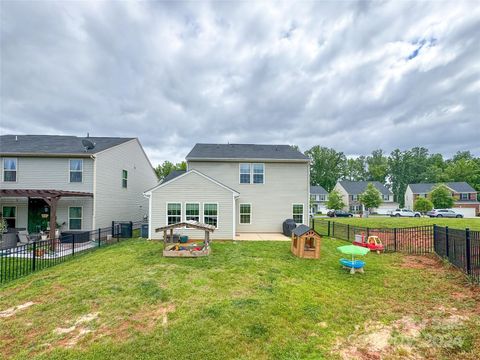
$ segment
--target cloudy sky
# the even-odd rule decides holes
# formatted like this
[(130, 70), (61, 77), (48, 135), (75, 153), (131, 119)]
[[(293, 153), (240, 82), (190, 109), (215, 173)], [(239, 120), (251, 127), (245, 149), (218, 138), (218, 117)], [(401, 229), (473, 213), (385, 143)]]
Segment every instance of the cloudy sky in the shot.
[(1, 1), (0, 5), (1, 23), (1, 88), (0, 133), (35, 134), (59, 134), (138, 137), (155, 165), (164, 160), (181, 161), (195, 142), (272, 143), (298, 144), (303, 151), (317, 144), (334, 148), (350, 155), (365, 154), (380, 147), (388, 152), (420, 145), (447, 155), (466, 149), (480, 156), (480, 6), (478, 2), (408, 2), (240, 2), (190, 2), (184, 3), (123, 1), (83, 2), (61, 1)]

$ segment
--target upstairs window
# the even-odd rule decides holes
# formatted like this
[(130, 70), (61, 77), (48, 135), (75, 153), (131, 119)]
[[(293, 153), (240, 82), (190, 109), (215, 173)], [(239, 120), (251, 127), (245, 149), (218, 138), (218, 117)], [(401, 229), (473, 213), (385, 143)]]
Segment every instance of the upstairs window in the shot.
[(388, 201), (389, 199), (389, 195), (382, 195), (383, 199), (384, 200)]
[(126, 170), (122, 170), (122, 188), (127, 188), (128, 182), (128, 171)]
[(321, 201), (326, 201), (326, 196), (325, 194), (321, 194), (319, 195), (318, 196), (318, 200)]
[(15, 158), (4, 158), (3, 161), (3, 181), (6, 182), (16, 182), (17, 180), (17, 159)]
[(79, 159), (73, 159), (69, 161), (70, 177), (70, 181), (71, 183), (76, 182), (82, 182), (83, 174), (83, 160)]
[(167, 203), (167, 225), (175, 224), (181, 222), (181, 203)]
[(293, 220), (298, 224), (303, 224), (303, 204), (293, 204)]
[(204, 223), (218, 227), (218, 205), (215, 203), (204, 203)]
[(467, 193), (461, 193), (460, 196), (460, 200), (469, 200), (469, 194)]
[(185, 220), (188, 221), (195, 221), (199, 222), (200, 221), (199, 217), (199, 213), (200, 207), (199, 203), (186, 203), (185, 206)]
[(240, 184), (264, 184), (264, 178), (265, 168), (264, 164), (260, 163), (256, 163), (252, 164), (248, 163), (240, 163)]

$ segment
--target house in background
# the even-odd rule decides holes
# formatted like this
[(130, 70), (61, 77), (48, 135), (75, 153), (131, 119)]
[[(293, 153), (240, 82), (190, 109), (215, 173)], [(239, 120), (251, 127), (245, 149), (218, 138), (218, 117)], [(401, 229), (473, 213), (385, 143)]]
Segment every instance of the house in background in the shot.
[(0, 162), (1, 166), (0, 209), (9, 226), (13, 228), (25, 228), (34, 233), (45, 230), (49, 226), (50, 202), (55, 198), (56, 221), (61, 231), (72, 230), (89, 230), (109, 226), (113, 220), (128, 221), (141, 220), (148, 211), (148, 202), (143, 195), (144, 190), (157, 184), (156, 175), (138, 139), (134, 138), (102, 137), (91, 137), (84, 139), (74, 136), (34, 135), (1, 135), (0, 140)]
[[(289, 145), (219, 144), (196, 144), (186, 157), (187, 165), (187, 172), (178, 172), (144, 193), (149, 199), (149, 238), (159, 239), (164, 235), (153, 230), (166, 225), (190, 220), (197, 221), (216, 226), (216, 230), (211, 236), (215, 239), (234, 239), (238, 233), (281, 233), (283, 220), (292, 218), (299, 224), (308, 222), (309, 191), (310, 178), (309, 173), (309, 158)], [(182, 233), (192, 238), (203, 238), (203, 234), (193, 229), (183, 229)]]
[[(454, 205), (453, 210), (464, 215), (466, 217), (474, 217), (480, 213), (480, 203), (477, 199), (477, 191), (466, 182), (448, 182), (444, 184), (451, 190), (454, 201)], [(427, 198), (432, 189), (437, 184), (431, 183), (419, 183), (415, 184), (409, 184), (406, 189), (405, 196), (405, 207), (412, 210), (415, 202), (418, 197), (423, 197)]]
[(322, 186), (316, 185), (311, 185), (310, 188), (310, 201), (311, 211), (313, 214), (322, 213), (326, 213), (327, 209), (326, 204), (328, 200), (328, 193)]
[(384, 185), (377, 181), (343, 181), (338, 181), (333, 189), (338, 191), (341, 195), (348, 211), (355, 214), (363, 212), (363, 207), (359, 200), (359, 196), (366, 190), (368, 184), (372, 183), (381, 194), (383, 202), (378, 208), (369, 210), (372, 213), (387, 214), (399, 207), (398, 203), (394, 201), (392, 192)]

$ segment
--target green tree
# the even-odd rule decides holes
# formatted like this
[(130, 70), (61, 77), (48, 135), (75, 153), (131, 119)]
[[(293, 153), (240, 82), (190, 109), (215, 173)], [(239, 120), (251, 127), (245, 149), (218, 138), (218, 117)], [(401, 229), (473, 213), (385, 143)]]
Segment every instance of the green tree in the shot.
[(366, 158), (367, 172), (367, 177), (369, 181), (380, 181), (383, 185), (386, 181), (388, 174), (388, 158), (386, 157), (381, 149), (372, 151), (371, 155)]
[(311, 160), (311, 169), (310, 173), (312, 185), (322, 185), (327, 191), (331, 191), (334, 187), (338, 179), (345, 173), (346, 161), (346, 157), (342, 152), (338, 152), (333, 149), (322, 147), (317, 145), (306, 151), (305, 153)]
[(451, 192), (449, 188), (443, 184), (435, 185), (430, 193), (429, 198), (433, 205), (437, 209), (446, 208), (450, 208), (453, 206), (454, 202)]
[(423, 213), (425, 213), (433, 209), (433, 204), (429, 199), (422, 197), (418, 197), (420, 198), (417, 198), (414, 204), (414, 210)]
[(368, 183), (368, 184), (365, 190), (361, 195), (360, 193), (359, 199), (360, 203), (362, 203), (366, 209), (370, 210), (371, 209), (376, 208), (382, 203), (382, 199), (380, 191), (375, 187), (373, 183)]
[(366, 180), (367, 176), (366, 165), (366, 159), (364, 156), (360, 156), (356, 158), (350, 158), (346, 160), (345, 168), (345, 172), (342, 176), (343, 179), (351, 181), (362, 181)]
[(328, 200), (326, 205), (328, 209), (336, 210), (340, 210), (344, 208), (346, 206), (340, 193), (336, 190), (332, 190), (329, 194)]
[(186, 170), (186, 163), (185, 161), (175, 164), (169, 161), (164, 161), (163, 163), (159, 165), (154, 169), (158, 179), (160, 181), (162, 180), (173, 171), (176, 170)]

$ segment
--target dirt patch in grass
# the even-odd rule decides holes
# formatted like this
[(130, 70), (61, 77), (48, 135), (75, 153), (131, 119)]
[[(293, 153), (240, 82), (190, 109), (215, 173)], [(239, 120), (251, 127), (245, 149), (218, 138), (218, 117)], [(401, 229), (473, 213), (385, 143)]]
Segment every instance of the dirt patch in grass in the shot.
[(7, 318), (13, 316), (18, 312), (26, 309), (30, 307), (35, 304), (34, 302), (30, 301), (23, 304), (12, 307), (0, 312), (0, 318)]
[(71, 348), (75, 346), (84, 336), (94, 331), (88, 325), (95, 320), (98, 319), (99, 313), (97, 312), (83, 315), (76, 320), (72, 326), (66, 327), (60, 327), (55, 329), (53, 334), (63, 336), (57, 345), (61, 347), (67, 348)]
[(353, 334), (337, 342), (334, 351), (344, 359), (360, 359), (364, 360), (389, 358), (418, 359), (435, 358), (437, 351), (459, 347), (463, 346), (463, 339), (453, 334), (455, 330), (462, 326), (470, 317), (461, 313), (455, 308), (440, 307), (434, 310), (442, 315), (437, 317), (431, 316), (421, 319), (415, 319), (410, 316), (405, 316), (387, 325), (379, 322), (368, 321), (363, 328), (357, 327)]
[(440, 260), (434, 257), (419, 255), (405, 255), (403, 259), (401, 267), (413, 269), (431, 269), (429, 270), (438, 269), (444, 269), (444, 267)]

